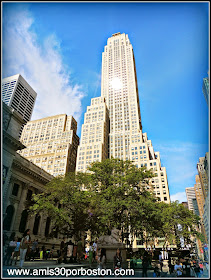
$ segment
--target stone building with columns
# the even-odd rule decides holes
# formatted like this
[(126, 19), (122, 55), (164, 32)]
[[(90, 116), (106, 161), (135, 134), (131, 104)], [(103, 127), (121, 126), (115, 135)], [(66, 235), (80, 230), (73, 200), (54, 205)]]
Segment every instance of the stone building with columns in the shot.
[(24, 232), (28, 227), (31, 231), (31, 240), (38, 239), (39, 243), (39, 246), (45, 245), (46, 249), (50, 249), (52, 244), (59, 246), (60, 242), (60, 237), (63, 238), (59, 234), (55, 233), (54, 237), (50, 236), (52, 226), (50, 218), (42, 214), (34, 216), (30, 216), (28, 212), (30, 205), (32, 205), (32, 195), (43, 191), (46, 184), (52, 180), (53, 176), (23, 157), (16, 151), (26, 147), (19, 141), (19, 134), (21, 127), (24, 123), (24, 122), (20, 114), (2, 102), (3, 114), (3, 143), (2, 147), (3, 153), (2, 161), (3, 175), (2, 190), (3, 208), (2, 206), (3, 233), (10, 237), (11, 233), (20, 238)]

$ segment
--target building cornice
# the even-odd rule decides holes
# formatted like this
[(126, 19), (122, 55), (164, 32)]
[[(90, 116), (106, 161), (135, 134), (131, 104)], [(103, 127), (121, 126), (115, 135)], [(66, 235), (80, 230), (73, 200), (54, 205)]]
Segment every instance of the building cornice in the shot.
[(4, 144), (9, 145), (13, 147), (15, 151), (24, 149), (25, 148), (27, 147), (24, 145), (18, 140), (13, 137), (8, 133), (5, 130), (3, 133), (3, 143), (6, 143)]
[(41, 182), (42, 183), (46, 184), (51, 181), (54, 177), (55, 176), (53, 176), (37, 166), (28, 160), (16, 153), (15, 157), (13, 161), (13, 167), (17, 169), (21, 170), (22, 173), (25, 173), (29, 175), (34, 179)]

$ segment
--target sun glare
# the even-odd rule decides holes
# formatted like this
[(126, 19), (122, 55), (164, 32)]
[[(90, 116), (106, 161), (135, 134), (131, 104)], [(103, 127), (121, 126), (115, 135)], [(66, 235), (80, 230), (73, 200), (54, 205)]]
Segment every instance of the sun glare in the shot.
[(113, 78), (111, 82), (110, 82), (113, 89), (121, 89), (122, 87), (122, 83), (119, 78), (115, 77), (117, 78)]

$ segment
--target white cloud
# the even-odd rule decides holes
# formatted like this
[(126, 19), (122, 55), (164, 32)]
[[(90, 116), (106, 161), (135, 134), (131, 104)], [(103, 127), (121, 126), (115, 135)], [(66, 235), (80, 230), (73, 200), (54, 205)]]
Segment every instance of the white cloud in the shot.
[(188, 201), (187, 200), (186, 193), (184, 192), (179, 192), (175, 194), (170, 196), (171, 202), (178, 200), (180, 203)]
[(17, 74), (21, 74), (37, 93), (37, 97), (32, 118), (32, 119), (36, 119), (58, 114), (64, 114), (73, 115), (78, 121), (82, 111), (81, 101), (84, 95), (83, 89), (80, 85), (71, 83), (71, 74), (68, 68), (64, 63), (62, 59), (61, 50), (59, 41), (54, 34), (50, 34), (46, 39), (45, 37), (42, 43), (38, 43), (38, 36), (32, 29), (34, 20), (27, 10), (20, 10), (22, 11), (11, 12), (9, 17), (4, 18), (3, 32), (3, 55), (4, 59), (3, 68), (3, 75), (5, 77)]

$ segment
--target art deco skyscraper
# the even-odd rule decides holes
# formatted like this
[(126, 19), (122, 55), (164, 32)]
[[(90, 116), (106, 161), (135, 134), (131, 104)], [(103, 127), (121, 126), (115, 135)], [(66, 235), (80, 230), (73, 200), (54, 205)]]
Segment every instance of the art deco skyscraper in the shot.
[[(145, 166), (149, 169), (153, 169), (156, 176), (151, 181), (156, 196), (159, 197), (161, 201), (170, 202), (169, 190), (168, 185), (166, 171), (165, 167), (161, 167), (160, 157), (159, 152), (154, 152), (154, 151), (151, 141), (147, 139), (147, 134), (142, 132), (142, 127), (139, 100), (135, 62), (132, 45), (129, 40), (128, 35), (117, 33), (108, 39), (102, 55), (102, 67), (101, 90), (101, 96), (105, 101), (109, 114), (108, 152), (108, 157), (119, 158), (123, 160), (131, 160), (139, 167)], [(87, 135), (82, 134), (81, 142), (84, 142)], [(76, 170), (80, 170), (80, 165), (78, 160)], [(84, 158), (89, 155), (84, 153)]]

